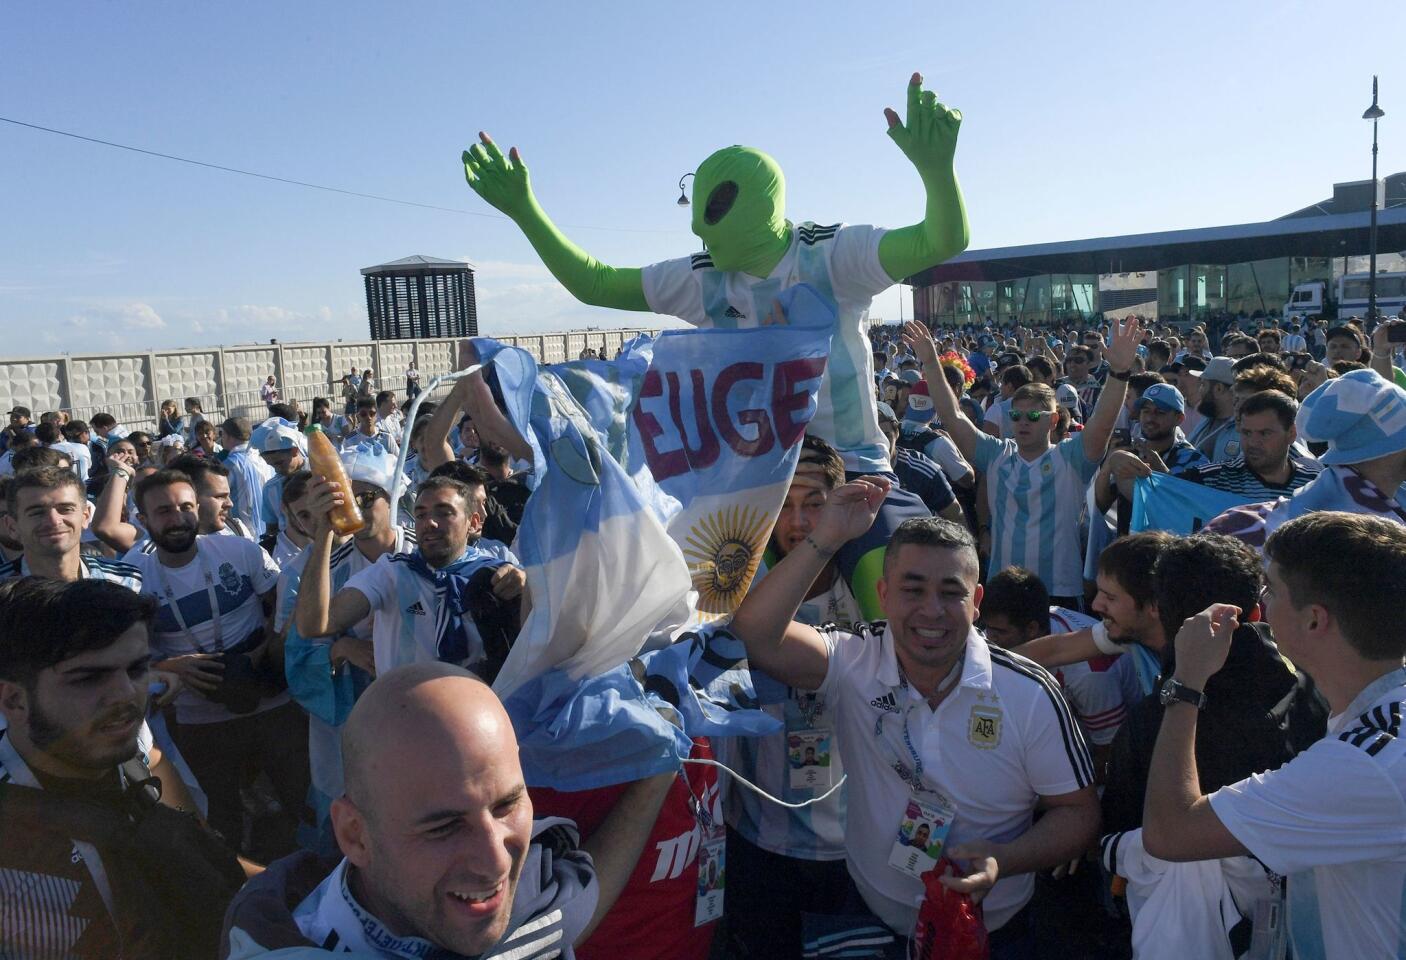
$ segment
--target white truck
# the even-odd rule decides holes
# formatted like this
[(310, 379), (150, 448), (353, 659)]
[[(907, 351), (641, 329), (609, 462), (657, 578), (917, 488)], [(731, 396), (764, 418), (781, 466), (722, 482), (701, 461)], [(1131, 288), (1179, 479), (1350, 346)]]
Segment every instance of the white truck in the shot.
[[(1342, 275), (1336, 280), (1333, 291), (1337, 296), (1329, 298), (1329, 285), (1322, 280), (1296, 285), (1283, 309), (1283, 318), (1296, 320), (1319, 314), (1330, 317), (1335, 315), (1341, 319), (1366, 316), (1369, 299), (1369, 273), (1362, 272)], [(1406, 272), (1377, 272), (1377, 304), (1380, 314), (1391, 316), (1398, 314), (1406, 305)]]

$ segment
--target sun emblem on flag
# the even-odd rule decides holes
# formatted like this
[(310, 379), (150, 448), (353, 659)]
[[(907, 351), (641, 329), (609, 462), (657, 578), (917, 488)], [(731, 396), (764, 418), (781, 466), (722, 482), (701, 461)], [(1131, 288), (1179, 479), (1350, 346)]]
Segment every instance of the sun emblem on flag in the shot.
[(731, 613), (743, 599), (757, 569), (772, 522), (769, 515), (749, 505), (738, 505), (725, 508), (704, 517), (692, 526), (685, 540), (683, 551), (689, 567), (693, 585), (698, 594), (698, 614), (707, 619), (716, 619)]

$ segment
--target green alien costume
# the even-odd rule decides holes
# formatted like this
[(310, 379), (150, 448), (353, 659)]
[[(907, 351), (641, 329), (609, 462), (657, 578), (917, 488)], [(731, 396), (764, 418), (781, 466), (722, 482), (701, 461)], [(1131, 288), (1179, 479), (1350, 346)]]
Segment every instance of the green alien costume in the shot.
[[(861, 321), (874, 296), (901, 279), (942, 262), (964, 249), (968, 241), (966, 213), (952, 163), (962, 115), (943, 106), (915, 73), (908, 87), (906, 123), (886, 109), (890, 136), (917, 169), (926, 191), (926, 213), (919, 223), (889, 231), (871, 226), (795, 224), (785, 218), (785, 183), (777, 161), (755, 148), (732, 146), (713, 153), (698, 168), (693, 186), (692, 230), (706, 245), (703, 253), (638, 268), (618, 268), (600, 263), (564, 236), (535, 201), (526, 167), (515, 147), (506, 158), (487, 135), (462, 156), (466, 179), (476, 192), (517, 224), (554, 276), (578, 299), (591, 305), (672, 315), (700, 327), (737, 328), (772, 322), (772, 302), (783, 289), (806, 282), (835, 304), (838, 312), (829, 365), (809, 431), (831, 442), (840, 452), (850, 473), (889, 473), (888, 445), (879, 428), (874, 396), (872, 354)], [(869, 589), (856, 591), (867, 614), (878, 615)]]

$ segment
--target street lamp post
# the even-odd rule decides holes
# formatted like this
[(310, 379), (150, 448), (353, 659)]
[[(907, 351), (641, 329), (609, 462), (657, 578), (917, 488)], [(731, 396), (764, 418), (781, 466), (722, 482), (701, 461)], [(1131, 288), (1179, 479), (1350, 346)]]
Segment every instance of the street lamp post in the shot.
[(676, 202), (678, 206), (687, 207), (691, 204), (686, 193), (684, 183), (687, 178), (696, 176), (690, 172), (682, 176), (679, 182), (680, 196)]
[(1378, 200), (1377, 163), (1378, 146), (1377, 131), (1377, 121), (1386, 114), (1378, 105), (1378, 78), (1374, 74), (1372, 89), (1372, 104), (1362, 115), (1363, 119), (1373, 121), (1371, 200), (1369, 242), (1369, 293), (1368, 316), (1369, 320), (1375, 320), (1377, 311), (1376, 274)]

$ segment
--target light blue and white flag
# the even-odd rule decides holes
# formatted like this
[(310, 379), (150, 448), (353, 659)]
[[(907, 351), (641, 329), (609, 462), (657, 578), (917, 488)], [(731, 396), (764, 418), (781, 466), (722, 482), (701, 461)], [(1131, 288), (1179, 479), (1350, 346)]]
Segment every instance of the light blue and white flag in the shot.
[(1166, 474), (1153, 472), (1150, 476), (1135, 479), (1130, 530), (1136, 532), (1147, 530), (1162, 530), (1177, 534), (1188, 535), (1197, 531), (1224, 511), (1252, 502), (1252, 500)]
[(508, 415), (533, 449), (535, 486), (514, 544), (526, 572), (533, 608), (494, 686), (503, 697), (552, 668), (574, 679), (604, 673), (634, 657), (652, 636), (660, 646), (682, 630), (730, 615), (746, 593), (794, 471), (800, 440), (812, 416), (828, 353), (835, 311), (810, 288), (798, 285), (781, 296), (789, 324), (744, 330), (674, 330), (630, 342), (616, 361), (579, 361), (540, 367), (527, 352), (481, 338), (473, 342)]

